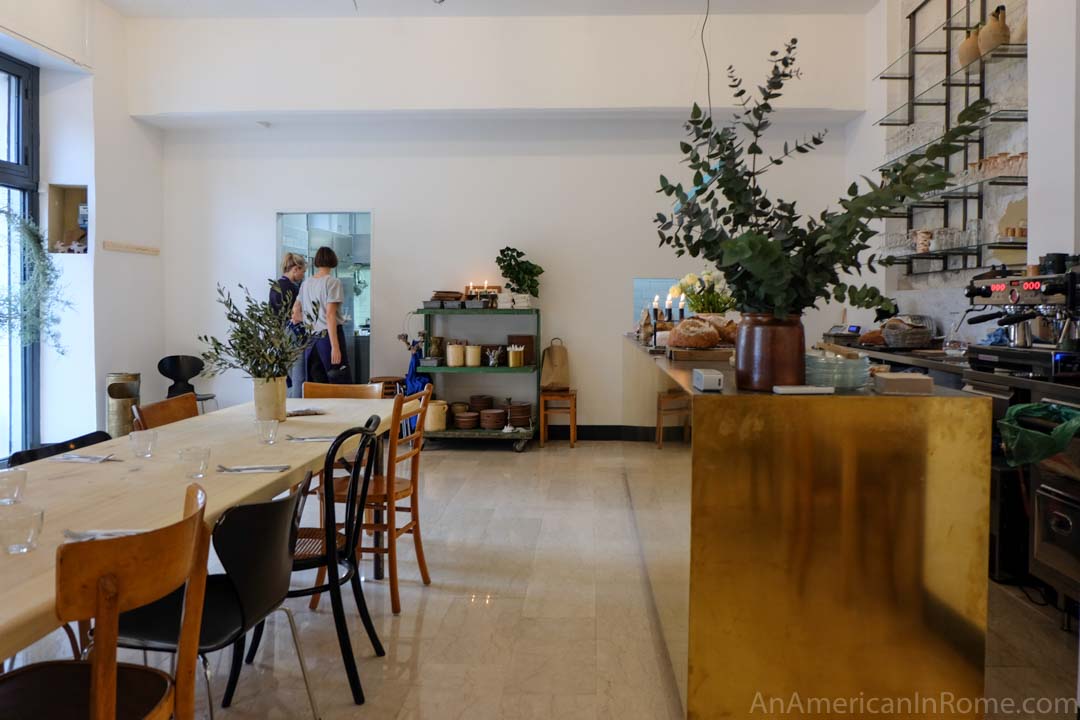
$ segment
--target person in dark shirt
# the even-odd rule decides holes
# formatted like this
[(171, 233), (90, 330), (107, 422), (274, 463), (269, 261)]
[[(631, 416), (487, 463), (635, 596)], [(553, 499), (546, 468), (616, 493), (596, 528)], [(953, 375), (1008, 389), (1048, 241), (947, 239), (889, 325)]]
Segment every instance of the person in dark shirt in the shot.
[[(271, 285), (269, 303), (277, 314), (290, 313), (295, 301), (299, 296), (299, 288), (306, 274), (307, 262), (303, 256), (293, 253), (286, 253), (282, 262), (282, 276), (277, 280), (276, 285)], [(304, 362), (302, 357), (291, 367), (288, 382), (288, 397), (302, 397), (302, 387), (305, 380)], [(302, 326), (293, 325), (290, 320), (290, 325), (295, 333), (301, 336), (304, 332)]]

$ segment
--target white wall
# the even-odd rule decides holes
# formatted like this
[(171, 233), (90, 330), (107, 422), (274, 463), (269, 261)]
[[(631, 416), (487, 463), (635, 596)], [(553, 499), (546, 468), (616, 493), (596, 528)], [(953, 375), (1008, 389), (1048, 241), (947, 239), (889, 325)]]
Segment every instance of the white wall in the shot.
[[(93, 255), (52, 255), (61, 272), (64, 295), (73, 305), (62, 313), (59, 330), (62, 353), (49, 344), (43, 345), (41, 357), (41, 438), (43, 442), (57, 442), (92, 431), (97, 427), (95, 388), (94, 342), (95, 324), (93, 284)], [(40, 98), (41, 136), (41, 226), (47, 228), (49, 201), (47, 191), (49, 184), (94, 186), (93, 78), (85, 73), (42, 70)]]
[[(468, 17), (232, 19), (136, 19), (129, 22), (130, 111), (140, 118), (245, 113), (253, 120), (273, 118), (276, 113), (337, 113), (446, 110), (688, 108), (692, 100), (704, 100), (704, 66), (698, 36), (700, 16), (650, 16), (584, 17)], [(798, 36), (806, 79), (791, 86), (782, 103), (785, 108), (862, 110), (862, 15), (716, 15), (710, 22), (708, 37), (718, 101), (725, 82), (723, 71), (730, 62), (756, 77), (764, 70), (769, 51)]]
[[(89, 59), (89, 30), (90, 4), (98, 0), (0, 0), (0, 31), (16, 39), (33, 45), (36, 50), (52, 56), (63, 58), (75, 64), (86, 65)], [(42, 57), (26, 58), (36, 64), (41, 64)], [(4, 52), (10, 52), (10, 47), (4, 47)]]
[[(541, 279), (544, 339), (560, 335), (570, 348), (574, 384), (579, 388), (581, 424), (621, 424), (621, 334), (629, 329), (632, 278), (675, 276), (702, 268), (695, 260), (677, 260), (669, 248), (659, 248), (651, 218), (665, 203), (655, 192), (659, 173), (679, 176), (678, 145), (683, 132), (678, 118), (565, 118), (555, 119), (370, 120), (361, 124), (275, 127), (268, 130), (175, 131), (166, 135), (164, 249), (166, 342), (171, 351), (197, 352), (196, 335), (225, 329), (214, 291), (215, 283), (247, 284), (261, 294), (275, 263), (275, 214), (280, 211), (368, 210), (373, 212), (373, 374), (403, 374), (407, 358), (396, 338), (407, 316), (434, 289), (463, 287), (468, 281), (499, 277), (493, 261), (498, 249), (509, 244), (524, 250), (547, 270)], [(834, 128), (827, 145), (816, 154), (784, 166), (767, 181), (773, 193), (800, 200), (807, 211), (817, 212), (845, 188), (843, 130)], [(214, 383), (223, 405), (249, 400), (250, 384), (237, 375)], [(810, 127), (775, 127), (776, 139), (803, 135)]]

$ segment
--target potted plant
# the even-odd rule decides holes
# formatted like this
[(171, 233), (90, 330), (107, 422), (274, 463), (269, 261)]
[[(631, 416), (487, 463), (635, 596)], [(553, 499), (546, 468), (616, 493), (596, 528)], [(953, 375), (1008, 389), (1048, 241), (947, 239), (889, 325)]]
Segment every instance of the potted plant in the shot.
[(686, 303), (691, 311), (698, 315), (722, 315), (736, 308), (736, 302), (727, 289), (726, 284), (720, 273), (710, 270), (706, 270), (699, 276), (691, 272), (685, 276), (675, 285), (669, 291), (672, 298), (685, 297)]
[(544, 271), (542, 267), (537, 264), (525, 259), (524, 252), (508, 246), (502, 249), (495, 260), (503, 276), (507, 281), (505, 286), (513, 295), (513, 305), (518, 308), (531, 308), (531, 298), (538, 297), (539, 287), (539, 277)]
[(17, 285), (8, 285), (0, 295), (0, 330), (12, 338), (17, 337), (24, 347), (44, 340), (50, 343), (58, 353), (63, 353), (57, 329), (60, 321), (59, 313), (72, 305), (62, 296), (61, 276), (48, 251), (47, 240), (40, 227), (28, 219), (9, 210), (0, 210), (0, 217), (7, 225), (10, 245), (22, 247), (22, 281)]
[(290, 368), (303, 354), (309, 342), (299, 340), (288, 327), (292, 308), (284, 305), (276, 312), (269, 302), (256, 301), (245, 286), (239, 286), (244, 294), (244, 305), (242, 309), (227, 291), (218, 285), (218, 301), (224, 308), (229, 327), (225, 342), (215, 337), (203, 335), (198, 338), (209, 347), (202, 355), (206, 366), (204, 371), (207, 376), (217, 376), (228, 370), (241, 370), (253, 379), (256, 419), (286, 421), (286, 380)]
[(864, 269), (876, 272), (870, 241), (878, 233), (869, 223), (891, 216), (909, 203), (946, 188), (951, 175), (940, 161), (963, 148), (958, 142), (978, 129), (975, 123), (985, 115), (988, 103), (978, 100), (959, 114), (958, 123), (937, 142), (883, 170), (880, 183), (867, 179), (865, 190), (853, 182), (836, 209), (826, 209), (815, 217), (798, 212), (796, 203), (770, 197), (760, 183), (762, 175), (796, 155), (807, 154), (824, 142), (825, 132), (782, 146), (782, 151), (770, 156), (762, 147), (763, 137), (771, 125), (770, 117), (786, 83), (800, 76), (795, 59), (797, 40), (793, 39), (782, 50), (770, 53), (771, 71), (764, 84), (749, 92), (730, 66), (727, 75), (739, 109), (731, 123), (721, 127), (695, 103), (686, 127), (689, 138), (680, 147), (694, 179), (691, 189), (660, 176), (660, 192), (675, 202), (672, 214), (655, 216), (661, 245), (672, 246), (677, 254), (703, 258), (718, 267), (742, 315), (736, 349), (737, 382), (740, 389), (769, 390), (775, 385), (804, 384), (805, 345), (801, 317), (805, 310), (833, 300), (895, 314), (895, 304), (875, 287), (852, 280)]

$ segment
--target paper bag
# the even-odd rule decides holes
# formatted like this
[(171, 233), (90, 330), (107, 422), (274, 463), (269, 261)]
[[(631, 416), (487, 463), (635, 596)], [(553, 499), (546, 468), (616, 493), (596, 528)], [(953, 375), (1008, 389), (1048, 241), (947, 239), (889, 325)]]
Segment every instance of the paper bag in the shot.
[(567, 349), (560, 338), (553, 338), (550, 344), (543, 352), (541, 375), (541, 389), (546, 390), (566, 390), (570, 388), (570, 379)]

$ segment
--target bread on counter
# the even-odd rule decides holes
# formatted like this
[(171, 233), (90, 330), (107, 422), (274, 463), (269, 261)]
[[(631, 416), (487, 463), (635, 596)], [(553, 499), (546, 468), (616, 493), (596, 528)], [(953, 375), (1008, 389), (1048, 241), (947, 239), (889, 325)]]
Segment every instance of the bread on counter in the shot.
[(860, 345), (868, 345), (885, 346), (886, 343), (882, 329), (877, 329), (865, 333), (860, 336), (858, 341)]
[(667, 346), (672, 347), (701, 349), (715, 347), (720, 344), (720, 335), (714, 325), (703, 318), (691, 317), (680, 322), (670, 333)]

